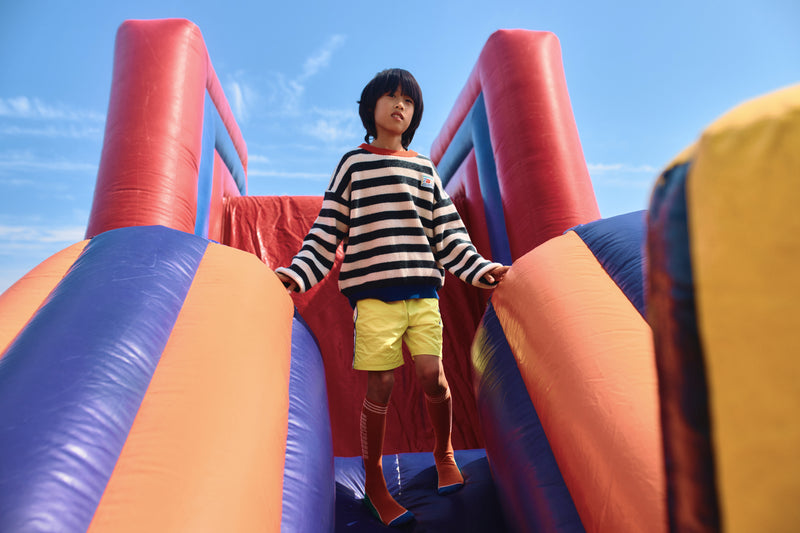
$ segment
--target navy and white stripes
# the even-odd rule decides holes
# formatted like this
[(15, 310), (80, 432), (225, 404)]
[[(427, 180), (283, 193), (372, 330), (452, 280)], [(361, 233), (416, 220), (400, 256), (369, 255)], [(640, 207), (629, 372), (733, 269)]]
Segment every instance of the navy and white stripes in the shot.
[(365, 145), (344, 155), (325, 193), (321, 211), (289, 267), (277, 269), (296, 280), (301, 293), (322, 280), (332, 268), (338, 243), (345, 241), (345, 255), (339, 278), (339, 288), (346, 296), (387, 287), (408, 286), (423, 286), (442, 287), (445, 268), (467, 283), (485, 288), (492, 288), (481, 277), (499, 265), (483, 258), (474, 247), (455, 207), (443, 188), (435, 167), (429, 159), (412, 151), (391, 152)]

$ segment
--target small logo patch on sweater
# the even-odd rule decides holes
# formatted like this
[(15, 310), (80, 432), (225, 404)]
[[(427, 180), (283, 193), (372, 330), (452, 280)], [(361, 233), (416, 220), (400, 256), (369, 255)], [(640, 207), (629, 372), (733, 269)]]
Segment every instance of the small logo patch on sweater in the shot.
[(423, 175), (421, 182), (421, 187), (426, 188), (433, 188), (434, 182), (432, 177), (431, 176)]

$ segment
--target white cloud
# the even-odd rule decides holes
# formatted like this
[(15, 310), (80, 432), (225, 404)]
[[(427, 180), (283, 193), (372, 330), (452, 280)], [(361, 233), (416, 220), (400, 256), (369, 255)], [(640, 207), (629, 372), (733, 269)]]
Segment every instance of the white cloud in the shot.
[(102, 138), (103, 130), (99, 127), (90, 127), (86, 126), (78, 127), (71, 125), (63, 127), (59, 126), (50, 125), (43, 127), (36, 128), (13, 126), (0, 126), (0, 135), (13, 136), (27, 136), (53, 138), (63, 138), (76, 139), (91, 138), (98, 139)]
[(307, 128), (306, 133), (313, 137), (320, 139), (327, 142), (336, 142), (351, 135), (348, 129), (342, 129), (337, 123), (323, 119), (318, 119)]
[(4, 179), (0, 178), (0, 183), (5, 186), (20, 187), (29, 187), (35, 185), (38, 181), (31, 179), (21, 178), (17, 176), (15, 176), (8, 178)]
[(60, 120), (73, 121), (84, 121), (101, 122), (105, 121), (105, 115), (91, 111), (76, 109), (61, 105), (53, 105), (45, 103), (37, 98), (29, 98), (24, 96), (9, 98), (0, 98), (0, 117), (28, 119)]
[(333, 53), (346, 41), (345, 35), (335, 34), (328, 39), (324, 45), (311, 56), (307, 58), (304, 64), (302, 73), (297, 81), (303, 81), (313, 76), (318, 72), (329, 65)]
[(305, 87), (297, 81), (288, 79), (283, 73), (273, 73), (268, 83), (267, 111), (280, 115), (297, 115), (301, 109), (300, 102), (305, 91)]
[(57, 171), (80, 172), (97, 172), (98, 165), (65, 160), (49, 160), (37, 158), (31, 152), (7, 152), (5, 153), (0, 153), (0, 171), (6, 170), (17, 171)]
[(251, 114), (251, 110), (259, 104), (259, 95), (245, 79), (246, 76), (244, 72), (237, 72), (225, 83), (225, 93), (232, 111), (237, 121), (242, 124), (247, 122)]
[(234, 114), (238, 121), (243, 121), (246, 114), (244, 106), (244, 100), (243, 91), (241, 85), (238, 81), (231, 81), (228, 83), (227, 98)]
[(342, 46), (346, 40), (346, 35), (334, 34), (320, 47), (304, 60), (302, 72), (292, 79), (283, 73), (273, 73), (269, 82), (269, 93), (267, 104), (279, 114), (284, 115), (298, 115), (301, 110), (300, 104), (305, 92), (306, 82), (328, 66), (336, 50)]
[(45, 138), (92, 139), (97, 140), (102, 139), (103, 129), (102, 124), (105, 120), (105, 115), (91, 111), (77, 109), (62, 105), (54, 105), (46, 103), (36, 98), (29, 98), (25, 96), (8, 98), (0, 98), (0, 118), (3, 122), (0, 126), (0, 136), (36, 137)]
[(314, 108), (313, 113), (319, 116), (304, 128), (304, 132), (310, 136), (321, 140), (327, 143), (337, 143), (348, 140), (358, 139), (360, 131), (360, 119), (354, 111), (326, 110)]
[(259, 154), (255, 154), (249, 153), (248, 156), (248, 164), (253, 163), (269, 163), (270, 159), (267, 157)]
[(71, 226), (54, 228), (33, 226), (4, 226), (0, 225), (0, 241), (5, 241), (6, 244), (33, 245), (44, 243), (72, 243), (80, 241), (84, 239), (86, 228), (83, 226)]
[(85, 226), (46, 227), (41, 226), (0, 225), (0, 294), (42, 261), (61, 250), (77, 242), (83, 241), (85, 237)]
[(588, 163), (587, 166), (590, 173), (597, 174), (602, 174), (610, 172), (639, 173), (644, 173), (653, 174), (659, 171), (659, 169), (650, 165), (633, 165), (622, 163), (609, 164), (599, 163)]
[(310, 179), (314, 180), (321, 179), (329, 179), (331, 175), (323, 173), (303, 172), (264, 171), (266, 170), (248, 170), (248, 177), (273, 177), (291, 179)]
[(593, 181), (596, 186), (608, 186), (616, 188), (637, 189), (646, 189), (651, 187), (659, 171), (656, 167), (649, 165), (634, 165), (622, 163), (609, 164), (601, 163), (589, 163), (587, 166)]

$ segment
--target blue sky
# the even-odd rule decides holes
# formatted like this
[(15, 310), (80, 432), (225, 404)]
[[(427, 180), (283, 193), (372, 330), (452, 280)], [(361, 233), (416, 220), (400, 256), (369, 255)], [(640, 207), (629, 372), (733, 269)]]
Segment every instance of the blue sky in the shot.
[(83, 237), (91, 205), (109, 97), (115, 32), (123, 20), (179, 17), (191, 20), (200, 27), (213, 63), (248, 144), (250, 194), (321, 194), (340, 155), (363, 139), (356, 103), (363, 85), (380, 69), (395, 65), (412, 70), (423, 88), (426, 112), (411, 148), (427, 154), (489, 35), (500, 27), (551, 31), (559, 37), (573, 112), (603, 217), (645, 208), (652, 185), (661, 168), (719, 115), (745, 100), (800, 81), (800, 4), (795, 0), (717, 0), (540, 2), (536, 0), (363, 2), (281, 1), (226, 2), (163, 0), (138, 0), (134, 2), (3, 0), (0, 4), (0, 292), (40, 262)]

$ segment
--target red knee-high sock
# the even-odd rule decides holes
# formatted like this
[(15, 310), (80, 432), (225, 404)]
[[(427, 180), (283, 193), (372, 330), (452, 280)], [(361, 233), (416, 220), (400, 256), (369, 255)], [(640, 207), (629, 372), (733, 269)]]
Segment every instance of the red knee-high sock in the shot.
[(413, 514), (396, 502), (387, 489), (382, 467), (382, 451), (385, 433), (386, 415), (388, 406), (372, 402), (365, 398), (361, 416), (361, 437), (362, 455), (365, 471), (365, 490), (368, 504), (375, 515), (386, 525), (398, 525), (408, 522), (413, 518)]
[(463, 477), (454, 459), (454, 454), (451, 440), (452, 424), (452, 401), (449, 388), (441, 396), (437, 397), (426, 396), (427, 409), (433, 425), (435, 440), (434, 455), (438, 476), (438, 494), (447, 494), (455, 491), (462, 487), (464, 482)]

